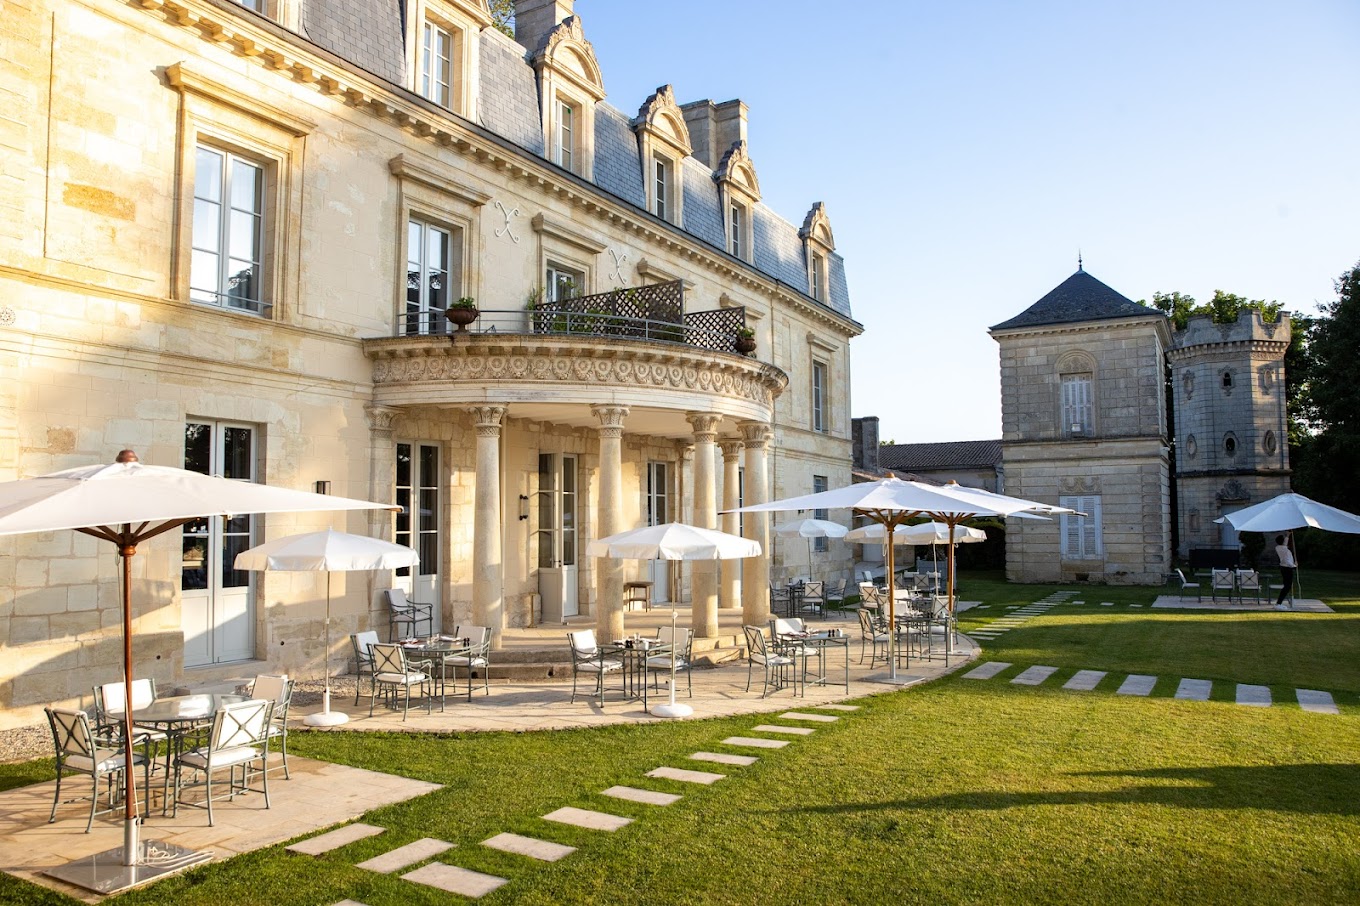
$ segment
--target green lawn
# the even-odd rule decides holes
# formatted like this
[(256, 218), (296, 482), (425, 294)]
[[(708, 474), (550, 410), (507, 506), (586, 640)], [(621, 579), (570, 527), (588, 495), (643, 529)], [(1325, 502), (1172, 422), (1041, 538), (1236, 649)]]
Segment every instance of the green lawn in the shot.
[[(1360, 602), (1358, 577), (1332, 577), (1340, 615), (1216, 614), (1099, 608), (1098, 601), (1150, 602), (1148, 589), (1084, 589), (1087, 607), (1062, 606), (987, 645), (983, 656), (1017, 665), (995, 681), (950, 678), (916, 689), (863, 699), (863, 708), (706, 788), (645, 779), (644, 772), (659, 765), (706, 768), (684, 757), (697, 749), (724, 751), (720, 739), (763, 722), (759, 717), (544, 733), (431, 736), (296, 733), (291, 748), (301, 754), (440, 782), (445, 790), (365, 816), (390, 831), (319, 859), (290, 855), (277, 846), (112, 899), (118, 904), (329, 904), (349, 897), (372, 906), (450, 902), (450, 898), (400, 880), (357, 870), (352, 863), (426, 835), (459, 844), (440, 861), (507, 876), (512, 881), (484, 903), (1327, 903), (1360, 901), (1360, 721), (1349, 706), (1340, 716), (1308, 714), (1291, 705), (1251, 710), (1218, 700), (1203, 703), (1115, 696), (1107, 684), (1092, 693), (1065, 692), (1060, 680), (1078, 667), (1318, 688), (1357, 700)], [(579, 852), (551, 866), (478, 847), (477, 843), (505, 830), (580, 846)], [(613, 835), (544, 823), (538, 816), (563, 805), (603, 809), (639, 819)], [(965, 575), (966, 598), (1003, 604), (1036, 601), (1048, 587), (1003, 585)], [(597, 793), (616, 783), (684, 793), (673, 807), (656, 808), (608, 800)], [(0, 903), (73, 903), (37, 888), (3, 878)], [(1040, 688), (1021, 688), (1005, 679), (1034, 662), (1064, 668)], [(0, 783), (31, 782), (50, 769), (42, 764), (0, 767)]]

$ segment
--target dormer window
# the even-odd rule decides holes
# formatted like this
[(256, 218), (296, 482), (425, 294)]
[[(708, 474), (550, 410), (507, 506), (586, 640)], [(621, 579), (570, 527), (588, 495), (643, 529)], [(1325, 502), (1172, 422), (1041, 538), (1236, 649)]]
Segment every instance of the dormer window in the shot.
[(834, 240), (823, 203), (817, 202), (810, 210), (799, 233), (803, 241), (808, 278), (808, 294), (815, 300), (824, 304), (829, 303), (829, 293), (832, 257), (835, 247)]
[(728, 214), (729, 224), (729, 253), (738, 258), (746, 258), (746, 247), (745, 232), (748, 227), (748, 216), (745, 206), (737, 202), (732, 202), (729, 206)]
[(668, 219), (668, 212), (671, 207), (668, 203), (671, 196), (673, 182), (672, 175), (673, 170), (671, 162), (660, 154), (653, 156), (653, 181), (652, 212), (661, 219)]
[[(554, 25), (545, 33), (532, 29), (532, 38), (517, 32), (517, 39), (529, 41), (528, 47), (537, 77), (545, 157), (561, 167), (587, 180), (593, 180), (595, 104), (605, 97), (599, 66), (592, 47), (585, 37), (578, 17), (571, 16)], [(551, 4), (538, 10), (552, 9)]]
[(729, 254), (748, 262), (752, 261), (754, 252), (753, 211), (760, 198), (760, 190), (753, 165), (747, 153), (745, 140), (738, 140), (730, 146), (719, 163), (714, 175), (717, 182), (725, 220), (725, 229)]
[(426, 21), (423, 28), (420, 93), (424, 97), (441, 106), (448, 108), (452, 106), (453, 72), (453, 35), (445, 28), (433, 22)]
[(475, 117), (475, 99), (477, 95), (475, 57), (481, 28), (490, 25), (491, 19), (485, 5), (477, 0), (411, 0), (405, 34), (407, 80), (405, 87), (438, 106), (463, 116)]
[(662, 219), (677, 225), (683, 225), (683, 163), (692, 151), (688, 129), (683, 113), (675, 101), (671, 85), (660, 88), (644, 102), (632, 124), (638, 138), (648, 210)]
[(822, 255), (814, 252), (810, 265), (810, 296), (820, 302), (825, 302), (825, 280), (826, 258)]
[(567, 170), (573, 170), (575, 158), (575, 128), (576, 110), (569, 102), (559, 99), (557, 103), (555, 135), (553, 145), (555, 163)]

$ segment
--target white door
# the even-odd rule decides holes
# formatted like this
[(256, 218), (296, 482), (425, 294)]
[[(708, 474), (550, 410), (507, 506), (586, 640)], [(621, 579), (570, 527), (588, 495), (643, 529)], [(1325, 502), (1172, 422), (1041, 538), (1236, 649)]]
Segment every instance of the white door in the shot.
[(417, 549), (420, 559), (416, 567), (402, 567), (397, 570), (394, 585), (406, 592), (410, 600), (433, 605), (433, 632), (441, 632), (440, 581), (440, 531), (439, 450), (436, 444), (403, 443), (396, 444), (396, 469), (395, 500), (400, 509), (395, 515), (394, 541)]
[[(254, 544), (254, 516), (193, 520), (182, 528), (181, 607), (185, 667), (191, 667), (251, 659), (254, 655), (254, 573), (233, 569), (236, 555)], [(252, 427), (204, 420), (185, 424), (185, 469), (245, 481), (256, 480), (255, 432)]]
[(544, 622), (556, 622), (579, 614), (578, 576), (578, 482), (577, 459), (574, 455), (539, 454), (538, 485), (535, 493), (537, 526), (534, 533)]
[[(1220, 544), (1222, 548), (1232, 550), (1238, 549), (1240, 540), (1237, 532), (1225, 518), (1220, 525)], [(1221, 506), (1220, 517), (1242, 509), (1242, 505)]]
[[(672, 521), (670, 510), (670, 470), (668, 462), (652, 461), (647, 465), (647, 526), (661, 525)], [(656, 559), (649, 561), (649, 579), (653, 583), (651, 591), (653, 604), (671, 600), (670, 591), (670, 561)]]

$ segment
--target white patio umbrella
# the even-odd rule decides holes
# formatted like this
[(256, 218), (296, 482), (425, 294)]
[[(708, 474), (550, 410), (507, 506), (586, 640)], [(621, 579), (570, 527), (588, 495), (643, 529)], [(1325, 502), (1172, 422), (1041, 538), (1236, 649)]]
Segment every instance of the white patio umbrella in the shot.
[[(987, 538), (986, 532), (981, 529), (956, 524), (951, 528), (948, 524), (937, 522), (929, 522), (904, 526), (894, 531), (894, 544), (905, 546), (930, 545), (933, 552), (938, 545), (951, 543), (958, 544), (984, 542)], [(886, 527), (880, 523), (871, 523), (850, 531), (845, 537), (847, 541), (876, 541), (882, 544), (886, 538)], [(938, 573), (936, 579), (938, 592)]]
[[(716, 530), (702, 528), (680, 523), (666, 523), (626, 531), (589, 542), (586, 551), (588, 556), (628, 559), (703, 560), (737, 559), (760, 555), (762, 546), (756, 541)], [(675, 702), (675, 644), (671, 645), (671, 670), (669, 703), (656, 705), (650, 713), (663, 717), (684, 717), (694, 713), (689, 705)], [(676, 638), (677, 612), (672, 608), (672, 641)]]
[(807, 540), (809, 571), (812, 565), (812, 539), (820, 537), (843, 538), (849, 530), (846, 526), (831, 521), (812, 518), (803, 518), (773, 526), (773, 532), (783, 537), (800, 537)]
[[(123, 663), (126, 701), (132, 702), (133, 665), (130, 560), (141, 543), (199, 518), (277, 512), (316, 512), (370, 509), (396, 509), (392, 505), (325, 495), (212, 476), (176, 468), (141, 464), (133, 451), (123, 450), (114, 464), (73, 468), (38, 477), (0, 483), (0, 536), (71, 529), (115, 544), (122, 561)], [(211, 855), (159, 841), (138, 842), (139, 815), (130, 744), (127, 749), (124, 845), (47, 872), (104, 893), (114, 892), (158, 874), (179, 870), (210, 859)], [(132, 711), (124, 713), (124, 739), (132, 740)], [(154, 864), (145, 857), (151, 849), (157, 853)]]
[(302, 722), (311, 726), (338, 726), (348, 721), (347, 713), (330, 711), (329, 669), (331, 610), (331, 580), (334, 571), (389, 570), (417, 565), (420, 555), (412, 548), (378, 539), (326, 529), (322, 531), (293, 535), (267, 542), (242, 552), (236, 556), (235, 568), (239, 570), (266, 571), (325, 571), (327, 575), (324, 672), (325, 682), (322, 712), (307, 715)]
[[(847, 508), (885, 526), (889, 619), (895, 622), (895, 590), (893, 586), (893, 563), (894, 535), (910, 519), (925, 515), (952, 527), (967, 519), (979, 516), (1003, 516), (1025, 513), (1070, 511), (1040, 503), (955, 485), (937, 486), (899, 479), (890, 474), (887, 478), (874, 482), (855, 483), (841, 488), (739, 508), (728, 512), (769, 512), (812, 509)], [(949, 544), (949, 606), (952, 613), (954, 605), (954, 546), (951, 532)], [(890, 678), (896, 681), (896, 655), (890, 650)], [(889, 633), (890, 646), (895, 646), (896, 633)]]
[[(1218, 518), (1215, 523), (1228, 522), (1236, 532), (1259, 532), (1267, 534), (1305, 528), (1316, 528), (1321, 530), (1342, 533), (1360, 534), (1360, 516), (1315, 501), (1300, 494), (1289, 492)], [(1301, 596), (1301, 571), (1296, 570), (1295, 576)]]

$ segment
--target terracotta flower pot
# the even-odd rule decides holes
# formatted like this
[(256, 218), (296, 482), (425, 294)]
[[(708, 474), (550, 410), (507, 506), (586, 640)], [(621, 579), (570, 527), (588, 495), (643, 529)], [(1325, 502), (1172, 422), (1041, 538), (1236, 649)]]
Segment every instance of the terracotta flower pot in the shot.
[(754, 337), (745, 337), (739, 336), (734, 339), (734, 349), (739, 353), (744, 354), (748, 354), (755, 351), (757, 344)]
[(479, 310), (475, 308), (457, 308), (449, 307), (445, 312), (447, 320), (456, 325), (459, 332), (466, 332), (467, 326), (476, 320), (479, 315)]

